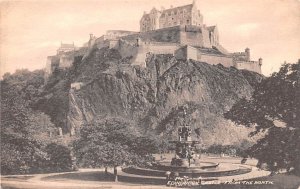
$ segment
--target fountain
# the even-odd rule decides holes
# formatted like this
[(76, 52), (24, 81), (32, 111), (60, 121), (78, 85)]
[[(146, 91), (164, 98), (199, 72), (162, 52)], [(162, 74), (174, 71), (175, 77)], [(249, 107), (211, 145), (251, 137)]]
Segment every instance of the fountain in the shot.
[(145, 168), (137, 167), (133, 166), (129, 167), (126, 167), (122, 169), (124, 177), (128, 178), (132, 177), (134, 181), (138, 180), (133, 176), (137, 176), (139, 178), (156, 180), (157, 183), (159, 179), (165, 179), (166, 175), (166, 172), (172, 172), (181, 177), (197, 178), (199, 177), (214, 180), (218, 177), (225, 176), (237, 175), (246, 173), (251, 172), (251, 168), (237, 164), (223, 163), (222, 162), (218, 163), (213, 161), (213, 159), (208, 159), (211, 161), (201, 161), (200, 157), (195, 157), (195, 145), (199, 143), (198, 141), (192, 139), (192, 130), (190, 126), (186, 122), (186, 108), (183, 108), (183, 115), (184, 121), (183, 125), (178, 127), (177, 139), (170, 142), (175, 144), (175, 153), (173, 159), (164, 160), (160, 160), (153, 163), (149, 167)]

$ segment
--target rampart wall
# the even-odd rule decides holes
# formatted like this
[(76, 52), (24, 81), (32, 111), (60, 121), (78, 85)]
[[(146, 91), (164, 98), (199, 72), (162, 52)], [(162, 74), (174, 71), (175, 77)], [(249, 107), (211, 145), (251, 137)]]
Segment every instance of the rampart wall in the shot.
[(175, 43), (179, 43), (180, 41), (180, 27), (178, 26), (174, 26), (176, 27), (172, 27), (155, 30), (131, 35), (121, 37), (122, 39), (130, 41), (137, 41), (135, 40), (139, 38), (143, 41), (160, 42)]
[(122, 57), (132, 57), (134, 59), (136, 56), (138, 52), (138, 48), (136, 44), (130, 43), (124, 40), (120, 40), (119, 45), (119, 49), (118, 47), (119, 52)]
[(261, 74), (261, 66), (260, 66), (258, 61), (235, 61), (236, 65), (236, 68), (239, 69), (245, 69), (251, 71), (256, 72)]
[(200, 56), (200, 60), (198, 61), (205, 62), (206, 62), (212, 65), (222, 64), (223, 66), (228, 67), (233, 66), (233, 61), (231, 57), (222, 56), (207, 54), (201, 54)]
[(176, 50), (175, 55), (176, 58), (179, 59), (184, 59), (182, 60), (190, 59), (202, 62), (205, 62), (212, 65), (221, 64), (222, 64), (227, 67), (234, 66), (232, 57), (224, 55), (221, 55), (209, 53), (205, 53), (201, 52), (198, 48), (195, 48), (191, 46), (186, 46)]
[(48, 56), (47, 58), (45, 70), (45, 76), (44, 74), (45, 81), (47, 81), (49, 77), (53, 72), (55, 69), (56, 68), (59, 66), (59, 58), (56, 56)]
[(74, 61), (74, 57), (73, 53), (72, 55), (64, 55), (64, 54), (60, 56), (59, 64), (59, 68), (67, 68), (71, 67)]
[(174, 52), (180, 48), (180, 45), (176, 43), (157, 43), (153, 42), (155, 43), (145, 43), (141, 44), (138, 48), (137, 54), (133, 62), (133, 65), (139, 65), (145, 67), (146, 65), (145, 61), (149, 53), (154, 54), (174, 54)]
[(181, 30), (180, 35), (180, 43), (183, 45), (187, 45), (203, 47), (211, 48), (211, 45), (209, 40), (209, 36), (208, 29), (207, 31), (204, 27), (196, 26), (192, 26), (186, 25), (188, 26), (181, 27), (180, 30)]

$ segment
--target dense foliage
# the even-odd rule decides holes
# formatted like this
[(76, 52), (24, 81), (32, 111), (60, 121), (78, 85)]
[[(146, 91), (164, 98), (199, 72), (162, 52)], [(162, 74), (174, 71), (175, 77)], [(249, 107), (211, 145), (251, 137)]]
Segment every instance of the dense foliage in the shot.
[(155, 141), (149, 138), (140, 135), (135, 129), (129, 122), (122, 119), (116, 118), (109, 118), (111, 119), (99, 120), (95, 121), (90, 124), (86, 125), (81, 129), (80, 136), (78, 140), (74, 142), (74, 148), (78, 161), (81, 166), (88, 167), (114, 167), (125, 164), (130, 165), (142, 165), (151, 160), (152, 158), (151, 154), (157, 152), (158, 146)]
[(241, 157), (245, 156), (245, 152), (244, 151), (240, 146), (232, 145), (215, 145), (217, 144), (209, 146), (207, 149), (200, 150), (203, 151), (201, 152), (216, 154), (221, 155), (219, 154), (224, 154), (232, 156), (241, 156)]
[(238, 124), (245, 125), (249, 127), (254, 125), (257, 129), (251, 134), (254, 135), (263, 131), (266, 133), (265, 137), (261, 139), (247, 151), (248, 155), (255, 157), (259, 160), (259, 166), (266, 162), (270, 170), (275, 171), (283, 168), (289, 170), (294, 170), (299, 173), (300, 171), (300, 89), (300, 61), (296, 64), (284, 64), (281, 68), (279, 72), (262, 81), (256, 88), (252, 98), (248, 100), (243, 99), (234, 105), (230, 111), (225, 114), (226, 118), (230, 119)]
[[(51, 157), (55, 151), (45, 150), (51, 147), (50, 145), (51, 141), (56, 141), (56, 129), (47, 115), (39, 111), (33, 110), (31, 107), (33, 103), (38, 97), (44, 84), (43, 71), (38, 70), (33, 72), (26, 70), (19, 70), (14, 74), (5, 74), (1, 83), (1, 174), (39, 173), (37, 172), (55, 171), (51, 164), (53, 163)], [(69, 155), (71, 154), (65, 151), (65, 155)], [(64, 147), (61, 145), (57, 144), (60, 148)]]

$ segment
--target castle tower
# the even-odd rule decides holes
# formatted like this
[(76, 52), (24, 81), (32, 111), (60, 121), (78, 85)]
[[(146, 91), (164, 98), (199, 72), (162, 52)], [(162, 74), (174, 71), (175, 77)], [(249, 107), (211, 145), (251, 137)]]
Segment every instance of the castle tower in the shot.
[(197, 0), (193, 0), (192, 6), (193, 8), (192, 7), (192, 12), (191, 25), (193, 25), (202, 26), (203, 24), (203, 16), (198, 8), (199, 4), (198, 5)]
[(251, 49), (247, 48), (245, 50), (246, 57), (246, 61), (250, 61), (250, 50)]
[(140, 21), (140, 31), (142, 32), (154, 30), (159, 29), (159, 20), (161, 13), (161, 12), (154, 7), (153, 7), (151, 11), (147, 14), (145, 11), (144, 14)]
[(258, 62), (260, 67), (261, 65), (262, 67), (262, 60), (264, 59), (260, 58), (259, 58)]

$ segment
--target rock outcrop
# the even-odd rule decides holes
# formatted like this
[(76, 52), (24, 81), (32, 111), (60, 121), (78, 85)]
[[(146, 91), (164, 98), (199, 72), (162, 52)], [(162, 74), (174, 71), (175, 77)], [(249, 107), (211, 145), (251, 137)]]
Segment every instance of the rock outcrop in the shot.
[[(210, 65), (203, 62), (198, 62), (190, 60), (184, 61), (178, 61), (171, 55), (148, 55), (146, 62), (147, 68), (133, 66), (128, 64), (130, 57), (127, 59), (121, 58), (117, 50), (111, 49), (104, 48), (92, 50), (81, 62), (77, 62), (68, 72), (68, 81), (80, 83), (80, 88), (69, 89), (68, 103), (66, 120), (65, 131), (78, 133), (80, 127), (97, 117), (122, 117), (126, 119), (133, 120), (140, 129), (147, 133), (154, 133), (171, 139), (175, 136), (178, 126), (183, 124), (183, 106), (188, 107), (187, 116), (188, 124), (190, 124), (195, 131), (194, 137), (198, 138), (204, 145), (217, 144), (230, 144), (244, 140), (249, 133), (248, 129), (236, 126), (231, 122), (223, 118), (223, 113), (229, 109), (238, 100), (242, 98), (250, 98), (254, 87), (263, 77), (259, 74), (252, 72), (223, 67), (222, 65)], [(67, 90), (65, 89), (55, 89), (58, 90)]]

